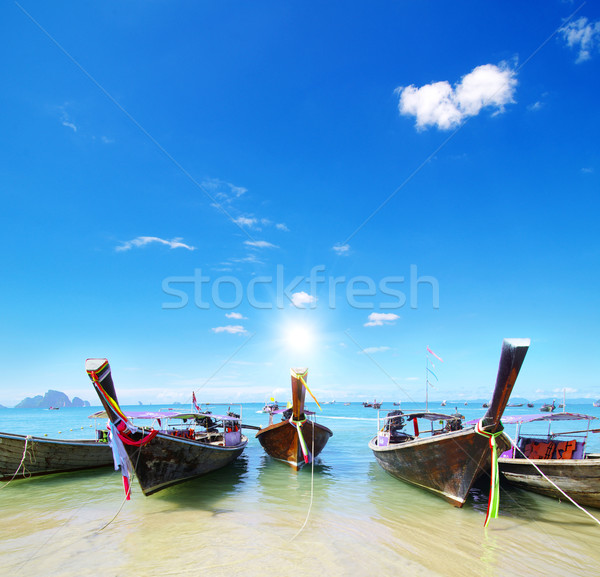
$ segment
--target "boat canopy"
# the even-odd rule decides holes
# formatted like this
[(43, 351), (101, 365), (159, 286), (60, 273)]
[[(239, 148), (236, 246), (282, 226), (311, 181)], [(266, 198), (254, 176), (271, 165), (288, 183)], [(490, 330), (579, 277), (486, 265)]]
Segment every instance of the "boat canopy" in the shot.
[(462, 417), (462, 415), (458, 414), (451, 415), (438, 413), (428, 412), (421, 412), (417, 413), (404, 413), (401, 415), (390, 415), (389, 418), (392, 419), (396, 417), (401, 416), (409, 420), (415, 419), (423, 419), (431, 421), (446, 420), (453, 420)]
[[(123, 411), (128, 418), (135, 419), (146, 419), (150, 420), (159, 419), (192, 419), (209, 417), (213, 419), (232, 421), (241, 421), (241, 418), (227, 415), (219, 415), (211, 413), (207, 413), (203, 412), (199, 413), (168, 411), (165, 410), (161, 411)], [(106, 411), (100, 411), (89, 416), (89, 418), (108, 418)]]
[[(592, 420), (597, 419), (597, 417), (590, 415), (575, 413), (568, 413), (550, 413), (541, 415), (539, 414), (513, 415), (506, 415), (501, 418), (503, 424), (519, 424), (540, 421), (562, 421), (585, 420)], [(478, 420), (473, 420), (467, 424), (476, 424)]]

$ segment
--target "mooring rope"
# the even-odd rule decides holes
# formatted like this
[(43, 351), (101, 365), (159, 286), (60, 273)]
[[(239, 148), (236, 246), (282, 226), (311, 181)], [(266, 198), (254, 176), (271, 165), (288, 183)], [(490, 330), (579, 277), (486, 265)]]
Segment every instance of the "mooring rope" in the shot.
[(309, 506), (305, 520), (303, 524), (296, 534), (290, 539), (290, 542), (294, 540), (303, 530), (306, 526), (311, 512), (313, 502), (314, 490), (314, 464), (315, 458), (314, 453), (315, 431), (315, 425), (314, 421), (310, 421), (312, 425), (312, 441), (311, 464), (311, 493)]
[[(99, 533), (108, 527), (117, 517), (120, 513), (126, 501), (130, 500), (131, 490), (135, 474), (131, 476), (131, 480), (125, 493), (125, 495), (118, 509), (112, 518), (100, 528), (95, 533)], [(135, 466), (133, 467), (134, 471), (138, 464), (142, 449), (143, 446), (140, 446), (137, 453), (137, 457)]]
[(574, 500), (566, 493), (555, 483), (549, 478), (544, 473), (530, 458), (526, 456), (509, 435), (505, 433), (506, 437), (510, 440), (512, 446), (518, 450), (529, 463), (537, 470), (540, 475), (568, 500), (592, 519), (597, 523), (600, 524), (600, 520), (593, 515), (583, 507)]
[(23, 477), (25, 477), (26, 470), (25, 472), (24, 462), (27, 454), (28, 442), (32, 437), (30, 434), (25, 437), (25, 443), (22, 457), (19, 465), (17, 469), (13, 475), (0, 489), (0, 490), (6, 487), (10, 482), (14, 480), (23, 465)]

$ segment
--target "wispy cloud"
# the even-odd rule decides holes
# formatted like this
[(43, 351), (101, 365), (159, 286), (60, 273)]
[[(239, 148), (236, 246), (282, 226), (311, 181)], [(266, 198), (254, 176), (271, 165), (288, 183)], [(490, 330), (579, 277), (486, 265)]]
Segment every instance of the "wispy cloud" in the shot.
[(291, 302), (292, 300), (292, 305), (298, 308), (304, 308), (304, 305), (308, 305), (316, 303), (318, 299), (315, 297), (303, 291), (298, 292), (292, 294)]
[(245, 317), (240, 313), (234, 312), (233, 312), (225, 314), (226, 318), (239, 320), (246, 319), (248, 318), (246, 317)]
[(67, 109), (70, 105), (69, 103), (65, 103), (65, 104), (59, 107), (61, 122), (62, 126), (64, 126), (73, 130), (73, 132), (77, 132), (78, 129)]
[(379, 313), (373, 312), (368, 317), (369, 321), (363, 325), (367, 327), (372, 326), (381, 326), (385, 324), (395, 324), (393, 323), (401, 317), (393, 313)]
[(283, 223), (277, 223), (275, 226), (278, 230), (286, 232), (289, 232), (289, 228)]
[(257, 226), (258, 222), (258, 219), (251, 217), (247, 217), (241, 216), (235, 219), (233, 221), (241, 226), (245, 226), (249, 228), (253, 228)]
[(156, 243), (165, 245), (172, 249), (180, 248), (184, 248), (191, 251), (195, 250), (195, 247), (183, 243), (181, 238), (175, 238), (171, 240), (162, 239), (158, 237), (141, 236), (132, 240), (124, 242), (122, 245), (116, 247), (115, 251), (127, 251), (133, 248), (139, 248), (147, 245)]
[(249, 254), (248, 256), (239, 258), (232, 258), (230, 259), (231, 263), (240, 264), (244, 264), (248, 263), (255, 264), (264, 264), (264, 261), (259, 258), (254, 254)]
[(332, 250), (337, 253), (335, 254), (342, 255), (346, 255), (348, 254), (350, 249), (350, 245), (348, 244), (344, 244), (342, 245), (336, 245), (332, 247)]
[(559, 393), (572, 394), (578, 392), (578, 389), (577, 389), (570, 387), (566, 387), (564, 388), (557, 388), (553, 389), (554, 394), (555, 393)]
[(215, 327), (211, 329), (215, 333), (242, 334), (246, 334), (246, 329), (241, 325), (226, 325), (228, 326)]
[(592, 52), (597, 51), (600, 47), (600, 21), (593, 22), (589, 22), (587, 18), (582, 17), (565, 25), (560, 31), (568, 47), (578, 50), (576, 62), (580, 63), (591, 59)]
[(262, 240), (248, 240), (244, 241), (245, 245), (256, 248), (279, 248), (275, 245), (269, 242)]
[(247, 188), (235, 185), (217, 178), (202, 180), (201, 186), (208, 190), (219, 202), (229, 204), (244, 195), (247, 191)]
[(358, 351), (358, 354), (371, 354), (380, 352), (384, 352), (390, 350), (390, 347), (386, 346), (381, 346), (377, 347), (368, 347)]
[(503, 63), (499, 66), (485, 63), (464, 76), (453, 88), (448, 81), (436, 82), (419, 87), (413, 85), (397, 88), (396, 92), (399, 96), (398, 108), (402, 115), (415, 117), (417, 129), (424, 129), (430, 126), (436, 126), (441, 130), (448, 130), (456, 127), (468, 117), (475, 116), (484, 108), (489, 107), (495, 109), (495, 114), (503, 112), (505, 105), (514, 102), (514, 95), (517, 83), (516, 72)]

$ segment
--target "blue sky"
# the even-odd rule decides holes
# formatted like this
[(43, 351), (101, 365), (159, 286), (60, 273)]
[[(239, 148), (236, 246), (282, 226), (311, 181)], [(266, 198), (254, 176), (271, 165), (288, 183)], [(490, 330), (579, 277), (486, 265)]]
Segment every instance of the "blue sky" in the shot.
[(600, 9), (595, 3), (547, 2), (236, 2), (23, 2), (1, 4), (3, 90), (0, 120), (2, 219), (1, 348), (0, 403), (8, 406), (52, 388), (96, 402), (83, 368), (86, 357), (108, 357), (122, 403), (188, 401), (194, 389), (199, 400), (233, 402), (288, 398), (290, 366), (308, 366), (311, 388), (319, 400), (424, 400), (427, 345), (439, 356), (431, 399), (487, 398), (493, 386), (503, 337), (529, 337), (533, 341), (513, 395), (533, 399), (556, 396), (600, 398), (597, 364), (599, 348), (599, 165)]

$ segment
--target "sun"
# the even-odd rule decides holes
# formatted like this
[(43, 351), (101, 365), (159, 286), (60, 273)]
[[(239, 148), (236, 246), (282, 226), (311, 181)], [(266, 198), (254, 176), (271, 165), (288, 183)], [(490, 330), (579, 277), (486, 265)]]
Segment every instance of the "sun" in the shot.
[(295, 352), (307, 352), (311, 350), (314, 342), (314, 336), (312, 331), (308, 326), (301, 324), (292, 324), (287, 327), (285, 337), (288, 347)]

